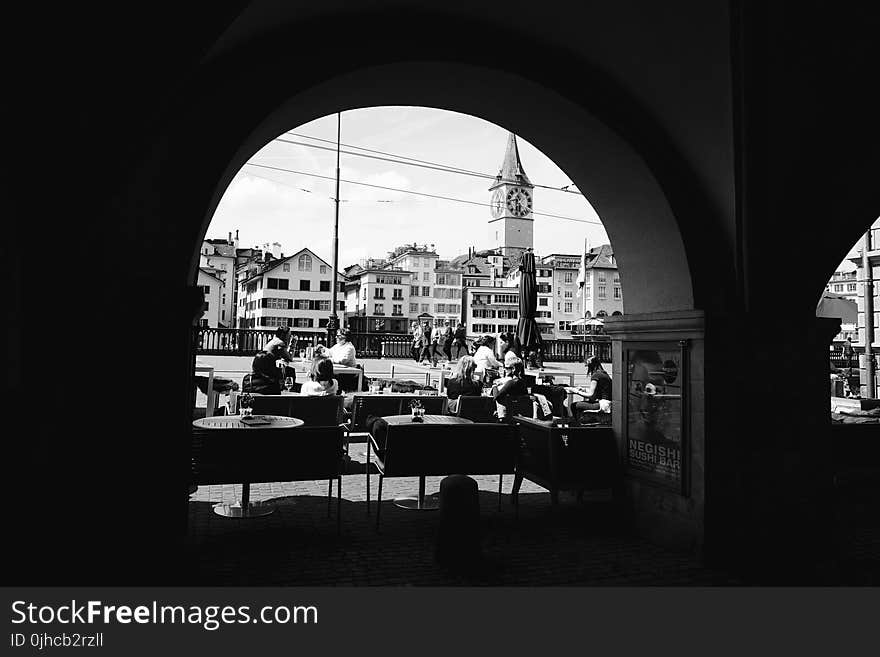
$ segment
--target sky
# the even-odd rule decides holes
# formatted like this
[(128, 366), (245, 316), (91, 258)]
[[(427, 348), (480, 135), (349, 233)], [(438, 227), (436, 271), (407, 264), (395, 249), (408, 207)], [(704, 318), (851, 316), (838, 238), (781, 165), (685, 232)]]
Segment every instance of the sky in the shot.
[[(341, 153), (341, 179), (403, 190), (393, 191), (341, 182), (339, 231), (339, 259), (340, 269), (369, 257), (385, 257), (392, 248), (406, 243), (433, 244), (443, 260), (467, 252), (468, 247), (489, 248), (489, 179)], [(278, 241), (285, 256), (307, 246), (326, 261), (331, 262), (335, 188), (337, 118), (335, 114), (292, 129), (264, 147), (240, 170), (224, 193), (208, 229), (207, 238), (225, 238), (229, 232), (239, 231), (239, 246), (245, 247)], [(343, 112), (341, 118), (342, 151), (358, 147), (490, 175), (498, 174), (507, 144), (509, 131), (479, 118), (448, 111), (415, 107), (378, 107)], [(534, 243), (536, 254), (579, 253), (586, 237), (591, 247), (610, 242), (594, 209), (582, 195), (538, 188), (533, 191), (534, 212), (564, 216), (577, 221), (535, 215)], [(573, 183), (552, 161), (531, 144), (517, 137), (522, 166), (533, 184), (559, 188)], [(404, 193), (415, 192), (466, 200), (469, 204)], [(293, 173), (250, 165), (259, 165), (301, 172)], [(286, 141), (328, 148), (323, 150)], [(390, 156), (368, 153), (382, 159)]]

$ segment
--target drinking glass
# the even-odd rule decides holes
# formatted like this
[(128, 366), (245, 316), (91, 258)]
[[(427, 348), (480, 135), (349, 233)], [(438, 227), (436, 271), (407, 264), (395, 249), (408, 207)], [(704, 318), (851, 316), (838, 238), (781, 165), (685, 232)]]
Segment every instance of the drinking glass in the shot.
[(284, 385), (285, 389), (289, 392), (292, 390), (294, 381), (292, 377), (286, 377), (284, 380)]
[(303, 349), (301, 349), (299, 353), (300, 354), (300, 358), (302, 362), (305, 362), (306, 358), (306, 351)]

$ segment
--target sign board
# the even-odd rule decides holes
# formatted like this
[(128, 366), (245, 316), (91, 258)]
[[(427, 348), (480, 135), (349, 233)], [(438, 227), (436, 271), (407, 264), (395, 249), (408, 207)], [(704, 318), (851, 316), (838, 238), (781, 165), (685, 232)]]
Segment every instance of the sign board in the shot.
[(625, 459), (624, 464), (627, 475), (649, 483), (678, 491), (683, 495), (688, 495), (688, 481), (687, 382), (687, 341), (679, 342), (662, 342), (626, 343), (623, 350), (626, 381), (624, 415)]

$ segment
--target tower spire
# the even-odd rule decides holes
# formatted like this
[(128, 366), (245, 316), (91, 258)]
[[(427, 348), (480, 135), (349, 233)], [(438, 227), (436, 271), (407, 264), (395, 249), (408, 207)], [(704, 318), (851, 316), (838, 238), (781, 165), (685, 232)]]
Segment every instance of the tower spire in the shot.
[(497, 177), (501, 181), (506, 181), (518, 184), (531, 185), (529, 180), (520, 160), (517, 143), (514, 133), (510, 132), (504, 159)]

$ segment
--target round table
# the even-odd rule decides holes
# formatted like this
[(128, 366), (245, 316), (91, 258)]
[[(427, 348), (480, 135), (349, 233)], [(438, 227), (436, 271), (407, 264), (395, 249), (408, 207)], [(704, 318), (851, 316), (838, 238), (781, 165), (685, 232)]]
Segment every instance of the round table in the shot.
[[(408, 496), (395, 498), (393, 501), (395, 505), (401, 508), (420, 511), (435, 510), (439, 508), (439, 501), (436, 494), (426, 497), (425, 492), (425, 484), (426, 478), (423, 474), (419, 479), (419, 487), (417, 497)], [(407, 415), (382, 416), (389, 426), (396, 425), (427, 424), (473, 424), (471, 420), (452, 415), (423, 415), (423, 423), (413, 423), (411, 414)]]
[[(242, 421), (242, 416), (238, 415), (231, 416), (216, 416), (203, 418), (193, 421), (194, 428), (213, 431), (218, 430), (231, 430), (248, 431), (282, 429), (287, 429), (302, 426), (305, 422), (298, 418), (270, 415), (262, 415), (250, 416), (255, 420), (262, 419), (267, 422), (250, 424)], [(213, 508), (215, 513), (224, 517), (237, 518), (249, 518), (266, 516), (274, 512), (274, 506), (263, 502), (250, 502), (250, 482), (243, 482), (241, 500), (236, 504), (216, 504)]]

